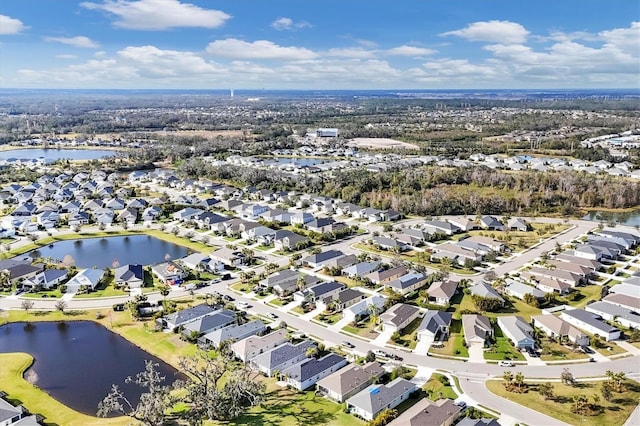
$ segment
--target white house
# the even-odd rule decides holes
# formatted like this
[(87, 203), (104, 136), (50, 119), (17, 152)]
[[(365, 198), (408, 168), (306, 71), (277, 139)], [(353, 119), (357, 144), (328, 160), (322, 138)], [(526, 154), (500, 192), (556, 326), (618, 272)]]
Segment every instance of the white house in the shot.
[(502, 330), (504, 335), (512, 341), (515, 347), (520, 349), (529, 348), (533, 349), (535, 346), (535, 341), (532, 335), (533, 329), (521, 316), (500, 316), (497, 320), (498, 325)]
[(581, 309), (573, 309), (571, 310), (566, 310), (561, 313), (561, 318), (573, 325), (592, 334), (599, 335), (607, 341), (615, 340), (620, 338), (621, 332), (620, 330), (607, 324), (600, 315)]
[(420, 309), (412, 305), (400, 303), (391, 307), (383, 314), (379, 316), (383, 331), (390, 331), (397, 332), (408, 326), (414, 319), (418, 318), (420, 311)]
[(403, 378), (397, 378), (386, 385), (379, 384), (370, 386), (350, 398), (346, 402), (346, 407), (349, 412), (367, 421), (371, 421), (382, 411), (386, 409), (393, 409), (408, 399), (410, 395), (419, 389), (414, 384)]
[(589, 337), (583, 332), (564, 320), (554, 315), (537, 315), (531, 317), (533, 325), (543, 331), (547, 336), (555, 338), (566, 338), (571, 342), (581, 346), (589, 346)]

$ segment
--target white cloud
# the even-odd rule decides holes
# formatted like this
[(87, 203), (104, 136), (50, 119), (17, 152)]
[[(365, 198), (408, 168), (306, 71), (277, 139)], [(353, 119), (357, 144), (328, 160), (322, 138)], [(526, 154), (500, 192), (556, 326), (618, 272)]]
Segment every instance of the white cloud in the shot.
[(454, 35), (472, 41), (480, 41), (496, 43), (521, 43), (526, 41), (529, 31), (519, 24), (514, 22), (493, 20), (491, 21), (482, 21), (473, 23), (462, 29), (443, 33), (441, 35), (445, 36)]
[(399, 56), (403, 56), (416, 57), (430, 55), (436, 52), (435, 50), (424, 48), (406, 45), (402, 45), (397, 47), (386, 50), (386, 55)]
[(310, 23), (306, 21), (299, 21), (295, 22), (293, 19), (286, 17), (280, 17), (271, 23), (271, 27), (279, 31), (299, 29), (313, 27)]
[(252, 42), (246, 42), (241, 40), (230, 38), (232, 39), (217, 40), (208, 44), (206, 49), (207, 53), (216, 57), (238, 59), (280, 59), (289, 60), (314, 58), (317, 55), (312, 51), (305, 48), (292, 46), (288, 47), (278, 45), (268, 40), (259, 40)]
[(372, 58), (376, 56), (376, 51), (368, 50), (358, 47), (352, 48), (337, 48), (329, 49), (325, 54), (328, 56), (335, 57), (348, 58), (363, 59)]
[(0, 35), (6, 35), (17, 34), (24, 30), (28, 28), (18, 19), (12, 18), (8, 16), (4, 15), (0, 15)]
[(179, 27), (191, 27), (214, 28), (222, 26), (231, 16), (222, 11), (211, 9), (205, 9), (189, 3), (182, 3), (178, 0), (104, 0), (103, 3), (84, 2), (80, 3), (82, 7), (93, 10), (101, 10), (118, 17), (114, 22), (114, 26), (127, 29), (146, 30), (162, 30)]
[(55, 57), (59, 59), (76, 59), (77, 57), (77, 55), (71, 54), (59, 54), (55, 56)]
[(74, 37), (44, 37), (44, 40), (48, 42), (56, 42), (82, 48), (96, 48), (100, 45), (86, 36), (76, 36)]
[(612, 30), (599, 32), (599, 35), (605, 42), (607, 46), (616, 48), (630, 53), (640, 57), (640, 22), (632, 22), (630, 28), (617, 28)]

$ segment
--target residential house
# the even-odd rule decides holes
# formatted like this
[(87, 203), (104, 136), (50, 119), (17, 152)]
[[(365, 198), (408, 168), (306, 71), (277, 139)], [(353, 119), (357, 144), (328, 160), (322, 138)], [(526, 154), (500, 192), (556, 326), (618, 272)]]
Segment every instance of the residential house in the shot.
[(533, 329), (521, 316), (501, 316), (497, 318), (497, 323), (506, 337), (510, 339), (514, 346), (519, 349), (524, 349), (528, 348), (533, 349), (535, 348), (535, 340), (532, 335)]
[(414, 320), (419, 317), (420, 311), (418, 307), (408, 304), (400, 303), (391, 307), (384, 313), (379, 316), (381, 325), (384, 332), (388, 331), (399, 332), (410, 324)]
[(422, 228), (429, 234), (442, 234), (450, 236), (460, 231), (460, 228), (454, 224), (450, 222), (435, 220), (429, 220), (431, 221), (426, 221), (422, 224)]
[(374, 310), (379, 313), (383, 311), (386, 299), (378, 294), (372, 296), (362, 300), (349, 307), (345, 308), (343, 311), (343, 318), (348, 319), (351, 321), (357, 321), (362, 318), (368, 316), (372, 310)]
[(366, 298), (365, 294), (354, 289), (346, 288), (338, 293), (329, 297), (322, 299), (318, 304), (318, 308), (330, 309), (335, 312), (340, 312)]
[(309, 267), (315, 270), (320, 269), (324, 266), (324, 263), (331, 259), (339, 257), (344, 256), (343, 252), (336, 250), (330, 250), (315, 254), (314, 254), (302, 259), (302, 265)]
[(182, 222), (193, 220), (198, 216), (204, 212), (203, 210), (196, 208), (191, 207), (187, 207), (183, 209), (176, 212), (172, 215), (173, 219)]
[(456, 424), (456, 426), (502, 426), (497, 420), (493, 418), (489, 418), (473, 419), (469, 417), (464, 417), (461, 421)]
[(488, 215), (481, 217), (480, 222), (480, 226), (485, 229), (490, 230), (499, 231), (503, 231), (506, 229), (505, 225), (496, 218)]
[(504, 300), (497, 291), (486, 282), (480, 282), (470, 287), (470, 292), (472, 296), (475, 295), (481, 297), (499, 300), (501, 305), (504, 306)]
[(640, 285), (635, 284), (631, 283), (627, 280), (622, 283), (615, 285), (609, 288), (609, 293), (624, 295), (632, 297), (639, 297), (640, 293)]
[(471, 242), (482, 245), (487, 247), (491, 250), (497, 253), (501, 253), (505, 251), (505, 247), (504, 243), (489, 237), (480, 236), (476, 235), (477, 236), (472, 236), (465, 239), (464, 241)]
[(379, 262), (360, 262), (353, 265), (343, 268), (342, 273), (345, 276), (352, 278), (359, 276), (363, 276), (370, 273), (375, 270), (377, 270), (380, 264)]
[(68, 278), (68, 272), (63, 269), (48, 269), (43, 271), (36, 274), (33, 278), (23, 281), (22, 287), (32, 287), (32, 288), (37, 286), (43, 289), (49, 289), (58, 285)]
[(231, 345), (231, 349), (235, 357), (246, 363), (252, 358), (288, 341), (288, 332), (284, 329), (280, 329), (269, 334), (260, 336), (252, 335), (243, 339), (239, 340)]
[(308, 340), (305, 340), (297, 344), (287, 342), (261, 354), (257, 355), (250, 360), (250, 367), (261, 372), (270, 378), (275, 371), (282, 371), (303, 361), (308, 359), (306, 355), (307, 351), (312, 348), (316, 348), (316, 344)]
[(414, 384), (403, 378), (397, 378), (386, 385), (378, 384), (372, 385), (346, 400), (346, 407), (347, 411), (367, 421), (371, 421), (381, 412), (386, 409), (393, 409), (409, 398), (411, 394), (419, 390)]
[(544, 298), (545, 293), (537, 288), (514, 280), (508, 279), (506, 285), (504, 289), (505, 293), (511, 296), (519, 299), (523, 301), (528, 293), (539, 300)]
[(5, 392), (0, 392), (0, 426), (39, 426), (42, 420), (39, 416), (30, 414), (28, 410), (23, 405), (14, 405), (7, 400)]
[(394, 280), (385, 283), (384, 286), (397, 292), (403, 295), (408, 294), (422, 287), (426, 284), (427, 278), (425, 274), (414, 272), (410, 272)]
[(231, 249), (226, 247), (222, 247), (217, 250), (212, 252), (209, 256), (212, 260), (220, 262), (229, 267), (232, 268), (239, 266), (243, 264), (245, 260), (245, 256), (240, 252)]
[(512, 218), (508, 220), (507, 225), (508, 229), (514, 231), (518, 231), (525, 232), (529, 230), (529, 226), (526, 221), (522, 218)]
[(349, 254), (351, 255), (346, 255), (330, 259), (323, 263), (324, 268), (337, 268), (341, 269), (352, 265), (358, 262), (357, 256), (353, 254)]
[(289, 250), (291, 251), (300, 249), (300, 247), (306, 246), (309, 244), (310, 240), (306, 237), (288, 230), (277, 230), (273, 238), (274, 242), (274, 247), (278, 250)]
[(218, 309), (218, 310), (185, 323), (182, 326), (182, 334), (187, 337), (199, 337), (206, 334), (223, 328), (235, 323), (236, 319), (235, 312), (227, 309)]
[(447, 338), (449, 334), (449, 331), (452, 318), (452, 313), (443, 311), (433, 310), (428, 310), (424, 315), (422, 320), (417, 329), (417, 338), (418, 342), (425, 340), (426, 341), (433, 341), (439, 338), (443, 340)]
[(489, 337), (493, 336), (493, 328), (488, 318), (482, 315), (474, 314), (462, 314), (462, 323), (464, 336), (466, 344), (470, 346), (473, 344), (484, 344)]
[(592, 334), (599, 335), (607, 341), (616, 340), (620, 338), (621, 331), (618, 329), (607, 324), (600, 315), (581, 309), (572, 309), (570, 310), (566, 310), (561, 313), (561, 318), (573, 325)]
[(219, 311), (218, 308), (205, 304), (201, 304), (193, 307), (181, 310), (175, 312), (159, 318), (155, 322), (159, 325), (170, 330), (174, 330), (179, 327), (184, 325), (189, 322), (193, 321)]
[(207, 255), (197, 252), (195, 252), (187, 256), (178, 260), (185, 267), (195, 271), (204, 271), (208, 270), (211, 262), (211, 258)]
[(357, 364), (351, 364), (341, 369), (318, 381), (316, 385), (317, 392), (336, 402), (341, 403), (370, 385), (373, 381), (377, 380), (385, 374), (385, 370), (380, 363), (374, 361), (361, 366)]
[(389, 423), (388, 426), (451, 426), (463, 415), (461, 407), (455, 404), (453, 400), (449, 399), (440, 399), (434, 402), (427, 398), (423, 398)]
[(305, 390), (316, 384), (320, 380), (337, 371), (347, 364), (347, 360), (343, 357), (333, 353), (330, 353), (319, 359), (311, 358), (301, 363), (292, 366), (282, 371), (282, 375), (286, 378), (286, 383), (290, 386), (301, 391)]
[(568, 271), (560, 269), (551, 269), (543, 268), (538, 266), (534, 266), (527, 272), (536, 279), (540, 277), (552, 279), (563, 282), (570, 285), (572, 287), (576, 287), (585, 283), (586, 279), (583, 275), (578, 274)]
[(640, 314), (633, 310), (614, 304), (603, 301), (595, 302), (586, 305), (585, 310), (591, 312), (600, 316), (607, 321), (614, 322), (631, 329), (640, 329)]
[(455, 244), (450, 242), (449, 242), (438, 245), (434, 248), (431, 256), (431, 260), (441, 261), (442, 259), (447, 258), (460, 265), (464, 265), (467, 259), (475, 264), (482, 262), (482, 256)]
[(446, 281), (434, 282), (427, 290), (429, 302), (438, 305), (443, 306), (447, 306), (450, 302), (452, 297), (456, 294), (459, 282), (448, 280)]
[(128, 264), (116, 268), (114, 271), (114, 282), (116, 287), (122, 287), (130, 289), (128, 290), (142, 288), (144, 285), (144, 275), (143, 266), (139, 264)]
[(462, 232), (466, 232), (477, 228), (478, 226), (474, 222), (467, 218), (457, 218), (453, 217), (455, 218), (450, 218), (449, 217), (448, 222), (459, 228)]
[(241, 325), (237, 325), (232, 323), (221, 328), (208, 332), (198, 339), (198, 344), (219, 348), (222, 343), (226, 341), (233, 343), (251, 336), (261, 333), (266, 330), (264, 323), (259, 320), (254, 320)]
[(76, 226), (85, 225), (89, 223), (90, 217), (88, 212), (82, 211), (78, 211), (80, 212), (70, 213), (68, 217), (68, 222), (69, 226)]
[(173, 262), (165, 262), (150, 266), (152, 274), (156, 276), (160, 281), (162, 283), (166, 285), (177, 285), (181, 284), (183, 279), (186, 275), (183, 269)]
[(277, 231), (266, 226), (258, 225), (260, 226), (253, 227), (241, 233), (241, 237), (247, 240), (251, 241), (255, 241), (259, 243), (264, 246), (269, 246), (273, 241)]
[(310, 213), (303, 212), (299, 212), (294, 214), (290, 217), (290, 223), (293, 225), (299, 224), (300, 225), (304, 225), (313, 221), (314, 220), (314, 216)]
[(353, 212), (359, 211), (363, 209), (362, 208), (352, 203), (337, 203), (336, 206), (335, 211), (336, 209), (336, 214), (340, 216), (349, 216), (353, 214)]
[(332, 218), (318, 218), (306, 224), (306, 228), (310, 231), (321, 233), (326, 233), (335, 232), (343, 229), (347, 227), (347, 225), (343, 223), (337, 222)]
[(321, 300), (337, 295), (341, 291), (346, 288), (346, 284), (339, 283), (334, 281), (332, 282), (325, 282), (302, 290), (294, 293), (294, 300), (299, 301), (315, 302)]
[(534, 327), (539, 328), (548, 336), (553, 338), (566, 339), (579, 346), (589, 346), (589, 337), (583, 332), (566, 321), (555, 315), (537, 315), (531, 317), (532, 323)]
[(536, 280), (537, 282), (536, 287), (540, 290), (546, 293), (557, 293), (560, 295), (565, 295), (569, 293), (573, 287), (570, 284), (553, 279), (549, 278), (541, 277), (537, 277)]
[(401, 265), (401, 266), (394, 267), (387, 269), (380, 269), (376, 271), (369, 273), (364, 277), (376, 284), (383, 284), (389, 282), (402, 276), (408, 273), (407, 267)]
[(407, 250), (407, 245), (392, 238), (385, 237), (381, 236), (375, 236), (371, 238), (371, 243), (381, 249), (386, 250), (401, 252)]
[(636, 297), (624, 294), (611, 293), (606, 296), (602, 299), (603, 301), (629, 309), (638, 312), (640, 311), (640, 294)]
[(105, 271), (101, 269), (83, 269), (77, 274), (68, 281), (66, 285), (67, 289), (67, 293), (75, 293), (79, 291), (83, 286), (87, 289), (92, 291), (96, 289), (100, 283), (104, 275)]
[(405, 243), (410, 246), (417, 247), (424, 245), (429, 239), (428, 234), (423, 231), (424, 230), (410, 228), (406, 228), (400, 233), (395, 236), (395, 239), (399, 242)]

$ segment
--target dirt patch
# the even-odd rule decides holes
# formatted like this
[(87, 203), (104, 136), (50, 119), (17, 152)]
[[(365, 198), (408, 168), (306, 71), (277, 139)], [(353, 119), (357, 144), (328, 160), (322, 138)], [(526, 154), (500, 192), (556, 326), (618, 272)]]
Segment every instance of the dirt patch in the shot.
[(349, 146), (354, 146), (360, 148), (387, 149), (401, 148), (402, 149), (416, 149), (420, 148), (416, 145), (388, 138), (353, 138), (348, 143)]

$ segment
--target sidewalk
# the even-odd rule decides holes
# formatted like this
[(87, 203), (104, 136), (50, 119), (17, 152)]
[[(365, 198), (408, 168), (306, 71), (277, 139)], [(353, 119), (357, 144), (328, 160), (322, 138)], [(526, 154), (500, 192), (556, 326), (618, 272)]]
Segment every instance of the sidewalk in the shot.
[(634, 355), (640, 355), (640, 348), (637, 347), (625, 341), (616, 341), (615, 343), (622, 348), (628, 352)]
[(384, 347), (394, 333), (392, 330), (388, 330), (383, 332), (377, 337), (373, 340), (372, 339), (371, 344)]

